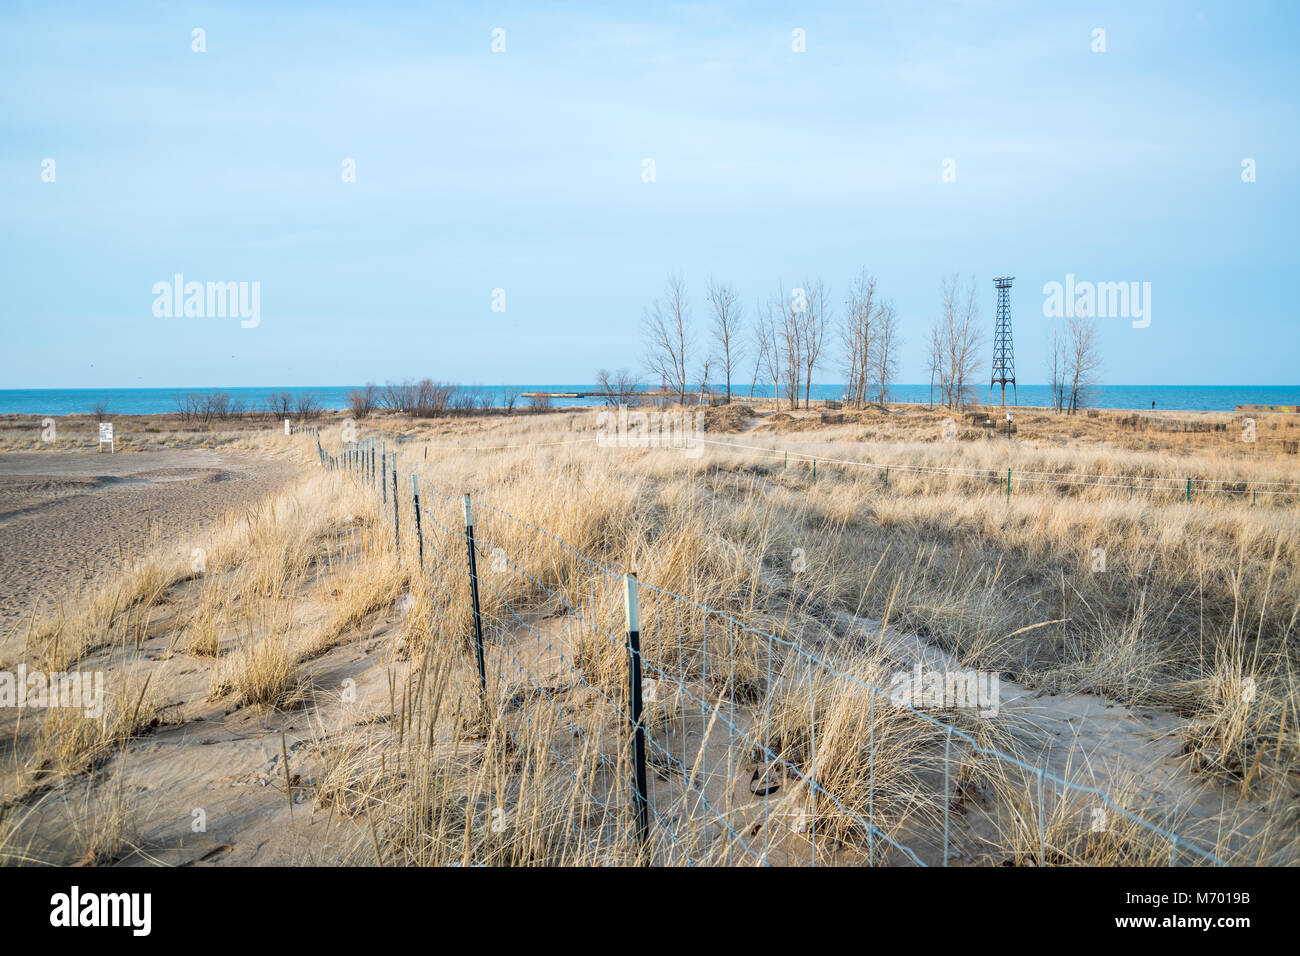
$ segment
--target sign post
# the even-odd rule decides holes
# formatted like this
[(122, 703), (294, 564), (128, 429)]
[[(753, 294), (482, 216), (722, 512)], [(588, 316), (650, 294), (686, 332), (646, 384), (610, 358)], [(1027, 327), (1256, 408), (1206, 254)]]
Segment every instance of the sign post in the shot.
[(284, 434), (287, 436), (291, 434), (291, 424), (289, 418), (284, 418)]
[(97, 449), (101, 454), (103, 444), (108, 443), (110, 446), (110, 454), (115, 454), (114, 431), (114, 425), (110, 422), (100, 422), (98, 426), (98, 432), (99, 436)]

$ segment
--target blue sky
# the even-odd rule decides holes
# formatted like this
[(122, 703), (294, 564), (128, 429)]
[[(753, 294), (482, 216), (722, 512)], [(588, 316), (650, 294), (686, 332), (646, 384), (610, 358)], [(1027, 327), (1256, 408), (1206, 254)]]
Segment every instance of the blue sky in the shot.
[[(985, 324), (993, 322), (993, 275), (1011, 274), (1019, 379), (1045, 380), (1044, 283), (1066, 279), (1151, 282), (1151, 326), (1100, 318), (1105, 384), (1298, 384), (1295, 303), (1300, 6), (1292, 3), (989, 3), (595, 5), (445, 4), (130, 4), (6, 3), (0, 10), (0, 275), (4, 282), (0, 387), (208, 386), (333, 384), (427, 376), (466, 383), (589, 382), (598, 367), (642, 367), (641, 314), (673, 271), (686, 277), (702, 327), (708, 276), (734, 282), (751, 317), (757, 300), (820, 275), (839, 304), (855, 272), (866, 266), (898, 307), (904, 341), (899, 381), (926, 381), (923, 346), (945, 272), (976, 276)], [(245, 329), (236, 318), (155, 318), (153, 285), (178, 273), (190, 280), (260, 282), (260, 325)], [(506, 289), (506, 312), (491, 311), (494, 288)], [(506, 52), (491, 52), (493, 29), (505, 29)], [(192, 52), (192, 29), (205, 30), (206, 53)], [(1257, 181), (1242, 182), (1242, 159), (1255, 160)], [(843, 380), (834, 355), (818, 378)], [(794, 29), (806, 31), (806, 53), (791, 50)], [(655, 160), (656, 182), (642, 182), (643, 159)], [(341, 163), (356, 161), (356, 182), (342, 182)], [(43, 159), (55, 159), (55, 182), (42, 182)], [(946, 158), (956, 160), (956, 182), (941, 181)], [(1092, 52), (1094, 28), (1105, 30), (1105, 53)]]

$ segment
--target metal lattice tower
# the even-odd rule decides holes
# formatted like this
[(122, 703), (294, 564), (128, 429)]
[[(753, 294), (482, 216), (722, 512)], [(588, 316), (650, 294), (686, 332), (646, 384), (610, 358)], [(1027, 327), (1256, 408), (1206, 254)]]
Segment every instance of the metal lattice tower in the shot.
[(993, 280), (998, 292), (991, 381), (990, 388), (990, 405), (993, 385), (997, 384), (1001, 386), (1001, 404), (1005, 406), (1005, 384), (1012, 384), (1016, 402), (1018, 406), (1018, 392), (1016, 386), (1010, 307), (1010, 290), (1014, 277), (1000, 277)]

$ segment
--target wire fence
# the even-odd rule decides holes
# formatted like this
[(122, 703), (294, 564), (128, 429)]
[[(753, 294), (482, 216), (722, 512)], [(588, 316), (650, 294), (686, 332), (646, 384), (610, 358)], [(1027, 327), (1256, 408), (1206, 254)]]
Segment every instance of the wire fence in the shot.
[[(1300, 481), (1241, 480), (1185, 475), (1095, 474), (930, 465), (902, 462), (876, 462), (821, 455), (778, 445), (758, 445), (695, 435), (678, 439), (681, 444), (693, 448), (712, 447), (753, 458), (807, 466), (815, 479), (818, 467), (848, 471), (863, 470), (876, 473), (887, 487), (891, 476), (939, 477), (997, 487), (999, 493), (1010, 497), (1016, 487), (1029, 491), (1036, 488), (1068, 493), (1089, 488), (1108, 489), (1132, 499), (1135, 495), (1181, 499), (1190, 502), (1223, 495), (1240, 500), (1248, 497), (1253, 505), (1260, 497), (1279, 505), (1300, 504)], [(451, 444), (424, 444), (422, 448), (467, 453), (486, 453), (496, 451), (600, 443), (600, 438), (592, 437), (547, 442), (461, 445)]]
[(1171, 810), (1136, 812), (1106, 791), (1046, 770), (1039, 755), (1015, 752), (978, 716), (953, 707), (923, 708), (885, 688), (882, 658), (860, 639), (783, 613), (779, 601), (738, 609), (707, 606), (607, 566), (526, 519), (435, 485), (420, 457), (414, 463), (373, 438), (328, 453), (316, 438), (320, 463), (374, 493), (401, 559), (417, 569), (430, 599), (429, 640), (462, 642), (465, 665), (492, 726), (513, 739), (543, 742), (549, 768), (571, 783), (577, 798), (566, 833), (603, 859), (659, 865), (928, 865), (978, 861), (1043, 865), (1105, 859), (1115, 862), (1224, 865), (1219, 855), (1185, 832)]

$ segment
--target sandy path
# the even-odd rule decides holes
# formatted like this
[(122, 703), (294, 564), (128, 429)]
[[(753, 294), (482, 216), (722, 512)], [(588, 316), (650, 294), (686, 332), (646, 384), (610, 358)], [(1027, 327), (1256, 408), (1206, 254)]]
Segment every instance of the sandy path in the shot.
[(205, 450), (160, 450), (116, 455), (87, 452), (37, 452), (0, 454), (0, 637), (6, 636), (36, 611), (42, 613), (71, 598), (118, 562), (119, 545), (138, 554), (151, 543), (179, 541), (212, 524), (227, 510), (255, 501), (303, 471), (296, 462)]

